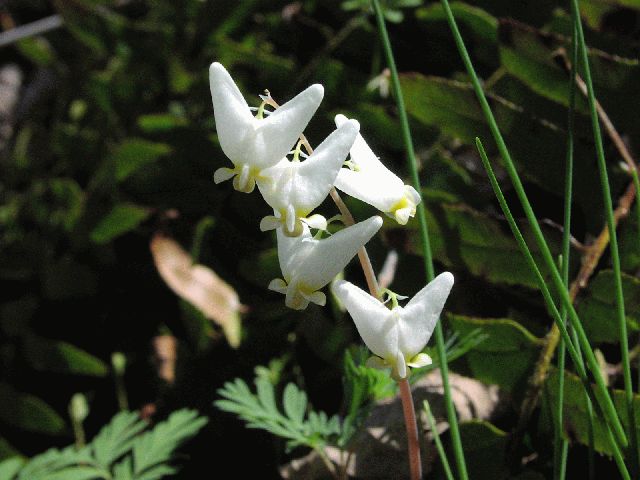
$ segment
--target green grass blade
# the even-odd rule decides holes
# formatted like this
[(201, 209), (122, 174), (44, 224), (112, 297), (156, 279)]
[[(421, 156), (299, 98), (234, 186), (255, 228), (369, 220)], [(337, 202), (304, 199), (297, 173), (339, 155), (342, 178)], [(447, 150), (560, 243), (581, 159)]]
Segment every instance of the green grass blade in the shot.
[[(597, 396), (592, 390), (587, 375), (584, 363), (570, 337), (565, 324), (562, 319), (544, 279), (512, 215), (491, 166), (481, 141), (476, 137), (476, 144), (484, 167), (487, 172), (492, 187), (514, 236), (529, 266), (537, 281), (545, 302), (557, 325), (571, 357), (574, 362), (578, 374), (587, 392), (592, 398)], [(626, 469), (621, 451), (612, 432), (612, 427), (606, 423), (614, 458), (623, 478), (630, 479), (629, 473)]]
[(578, 0), (572, 0), (572, 14), (576, 26), (578, 47), (585, 83), (587, 87), (589, 107), (597, 156), (597, 162), (606, 218), (610, 239), (610, 252), (615, 282), (616, 311), (618, 323), (625, 394), (627, 412), (630, 428), (630, 437), (631, 459), (634, 473), (638, 474), (638, 440), (635, 426), (635, 414), (633, 404), (633, 388), (632, 384), (626, 320), (620, 262), (615, 220), (601, 132), (596, 107), (595, 95), (590, 70), (586, 45), (580, 17)]
[(603, 378), (597, 361), (580, 320), (573, 306), (568, 292), (564, 285), (561, 277), (526, 194), (516, 169), (494, 117), (463, 41), (447, 0), (441, 0), (458, 49), (472, 82), (477, 97), (499, 151), (503, 159), (505, 167), (531, 227), (537, 245), (542, 255), (545, 266), (550, 273), (553, 286), (567, 309), (571, 323), (576, 332), (590, 371), (594, 378), (599, 394), (596, 398), (600, 403), (607, 422), (611, 425), (616, 439), (623, 448), (629, 444), (627, 438)]
[(435, 419), (431, 411), (429, 404), (426, 399), (423, 403), (423, 408), (429, 424), (434, 440), (447, 480), (453, 480), (455, 479), (444, 449), (437, 427)]
[[(411, 174), (413, 186), (419, 193), (421, 190), (413, 144), (398, 74), (382, 11), (378, 0), (372, 0), (378, 27), (382, 42), (384, 51), (391, 74), (392, 86), (397, 105), (407, 157), (407, 161)], [(468, 475), (458, 425), (456, 412), (453, 402), (449, 380), (444, 336), (441, 322), (437, 322), (435, 329), (436, 346), (440, 362), (440, 368), (445, 396), (445, 403), (449, 424), (455, 459), (460, 480), (468, 480)], [(417, 206), (421, 243), (427, 280), (431, 281), (435, 276), (424, 203), (424, 201)]]
[[(571, 209), (573, 190), (574, 123), (575, 97), (576, 83), (575, 85), (577, 57), (576, 28), (574, 23), (571, 44), (572, 61), (569, 82), (569, 104), (567, 126), (567, 144), (565, 170), (564, 208), (563, 216), (562, 261), (561, 265), (563, 281), (566, 288), (569, 288), (570, 245), (571, 227)], [(560, 339), (558, 350), (558, 368), (559, 372), (558, 383), (558, 408), (556, 417), (554, 451), (555, 478), (562, 480), (566, 479), (566, 469), (568, 454), (568, 441), (562, 436), (563, 424), (564, 392), (564, 378), (566, 351), (564, 340)], [(561, 310), (562, 322), (567, 326), (567, 309), (562, 305)], [(590, 456), (594, 452), (590, 447)]]

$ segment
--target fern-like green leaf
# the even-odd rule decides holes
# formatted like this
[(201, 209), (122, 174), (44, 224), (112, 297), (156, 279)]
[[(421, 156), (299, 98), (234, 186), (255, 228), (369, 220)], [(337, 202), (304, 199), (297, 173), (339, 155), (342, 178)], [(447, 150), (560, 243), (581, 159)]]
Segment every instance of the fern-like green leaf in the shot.
[(216, 401), (215, 406), (220, 409), (237, 415), (246, 422), (247, 427), (265, 430), (286, 440), (288, 449), (300, 446), (306, 446), (316, 448), (332, 443), (332, 439), (340, 435), (341, 429), (341, 423), (338, 416), (329, 417), (323, 412), (310, 411), (307, 415), (308, 402), (306, 393), (290, 382), (285, 386), (282, 398), (282, 408), (285, 412), (281, 412), (276, 402), (274, 385), (264, 375), (259, 375), (255, 380), (256, 394), (252, 393), (246, 383), (240, 379), (236, 379), (232, 382), (228, 382), (218, 392), (222, 399)]
[(25, 462), (24, 458), (18, 457), (12, 457), (0, 462), (0, 479), (11, 480), (15, 477), (19, 470), (21, 469)]
[(148, 426), (147, 422), (141, 419), (137, 413), (133, 412), (119, 412), (111, 421), (108, 425), (104, 427), (92, 441), (93, 453), (97, 463), (104, 466), (110, 465), (123, 455), (130, 450), (136, 437)]
[(173, 413), (167, 420), (158, 424), (150, 431), (142, 433), (148, 425), (137, 413), (123, 412), (116, 415), (109, 424), (102, 429), (90, 444), (80, 450), (71, 445), (63, 450), (51, 449), (33, 458), (25, 464), (22, 459), (14, 458), (0, 463), (0, 480), (156, 480), (176, 473), (177, 469), (170, 464), (175, 451), (180, 445), (193, 436), (207, 423), (207, 419), (199, 416), (195, 411), (185, 409)]
[(134, 478), (138, 480), (152, 480), (161, 478), (168, 469), (158, 468), (166, 465), (172, 458), (172, 454), (182, 443), (195, 435), (207, 422), (206, 418), (198, 416), (198, 412), (186, 409), (175, 412), (165, 421), (160, 423), (151, 431), (136, 438), (133, 444), (133, 456)]
[(283, 395), (283, 404), (284, 410), (289, 419), (297, 425), (302, 426), (307, 407), (307, 397), (304, 391), (300, 390), (290, 383), (285, 388)]
[(50, 449), (32, 459), (19, 473), (18, 480), (45, 480), (52, 476), (58, 472), (66, 470), (80, 464), (91, 464), (93, 460), (87, 447), (77, 451), (76, 447), (71, 446), (62, 450), (54, 449)]

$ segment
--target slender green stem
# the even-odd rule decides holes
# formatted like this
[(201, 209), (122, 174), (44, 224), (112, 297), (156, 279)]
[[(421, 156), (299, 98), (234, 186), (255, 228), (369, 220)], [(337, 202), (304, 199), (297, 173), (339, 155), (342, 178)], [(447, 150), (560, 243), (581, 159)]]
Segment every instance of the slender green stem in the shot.
[(633, 404), (633, 388), (632, 384), (626, 320), (619, 253), (614, 215), (605, 157), (597, 110), (586, 45), (579, 12), (578, 0), (572, 0), (572, 14), (575, 19), (579, 52), (588, 93), (588, 100), (597, 155), (597, 162), (601, 187), (610, 239), (610, 253), (614, 276), (615, 295), (621, 353), (626, 405), (629, 424), (632, 469), (637, 475), (638, 469), (638, 440), (635, 425), (635, 414)]
[[(407, 160), (411, 174), (413, 186), (419, 193), (421, 190), (413, 144), (398, 74), (382, 11), (378, 0), (372, 0), (376, 16), (377, 24), (391, 76), (393, 92), (395, 97), (407, 156)], [(435, 329), (435, 337), (445, 398), (445, 403), (458, 475), (461, 480), (467, 480), (468, 476), (455, 408), (453, 402), (449, 380), (444, 335), (441, 322), (437, 322)], [(424, 203), (422, 201), (417, 208), (420, 229), (421, 243), (427, 280), (431, 281), (435, 276)]]
[(575, 330), (584, 353), (588, 367), (595, 380), (597, 389), (600, 394), (595, 397), (601, 406), (606, 419), (612, 427), (615, 437), (622, 447), (626, 447), (628, 443), (627, 438), (603, 378), (597, 361), (580, 320), (572, 304), (569, 293), (565, 287), (550, 250), (547, 244), (524, 189), (518, 174), (484, 93), (479, 79), (474, 69), (447, 0), (441, 0), (458, 49), (472, 82), (476, 95), (503, 160), (505, 168), (510, 178), (532, 230), (535, 241), (541, 253), (546, 268), (550, 273), (552, 285), (567, 309), (571, 323)]
[[(576, 367), (577, 373), (583, 384), (587, 393), (592, 397), (598, 397), (592, 389), (588, 379), (584, 363), (572, 341), (565, 325), (542, 275), (511, 213), (491, 166), (481, 141), (476, 137), (476, 145), (493, 189), (506, 219), (530, 269), (535, 277), (546, 304), (561, 334), (570, 355)], [(626, 469), (621, 451), (612, 432), (612, 427), (605, 422), (605, 428), (610, 439), (610, 445), (612, 449), (614, 458), (623, 478), (630, 479), (629, 473)]]
[[(561, 266), (564, 286), (569, 289), (570, 244), (571, 226), (571, 211), (573, 184), (573, 163), (574, 145), (573, 136), (574, 128), (575, 92), (576, 88), (575, 84), (577, 49), (575, 21), (571, 43), (572, 61), (569, 82), (569, 104), (567, 125), (568, 129), (565, 170), (564, 207), (562, 246), (562, 261)], [(563, 428), (564, 388), (564, 380), (566, 349), (563, 338), (559, 342), (558, 359), (558, 397), (554, 449), (554, 457), (556, 469), (555, 475), (557, 479), (564, 480), (566, 476), (566, 468), (568, 453), (568, 442), (562, 434)], [(567, 309), (562, 305), (561, 310), (562, 322), (567, 326)]]
[(423, 408), (429, 424), (434, 440), (447, 480), (454, 480), (454, 476), (440, 437), (437, 427), (435, 419), (431, 411), (429, 404), (426, 399), (423, 403)]

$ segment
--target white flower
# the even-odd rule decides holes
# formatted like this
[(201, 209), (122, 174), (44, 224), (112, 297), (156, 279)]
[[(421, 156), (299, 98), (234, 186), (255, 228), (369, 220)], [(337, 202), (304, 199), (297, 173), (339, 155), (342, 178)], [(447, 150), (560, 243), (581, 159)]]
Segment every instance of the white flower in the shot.
[(378, 231), (382, 224), (382, 217), (376, 216), (346, 228), (325, 239), (319, 240), (311, 237), (308, 226), (304, 225), (302, 234), (298, 237), (286, 237), (281, 229), (277, 229), (278, 257), (284, 279), (275, 279), (270, 282), (269, 289), (286, 295), (285, 304), (292, 309), (301, 310), (306, 308), (310, 302), (320, 305), (326, 304), (326, 297), (324, 293), (318, 291), (332, 280), (349, 262), (361, 247)]
[[(377, 208), (403, 225), (407, 224), (409, 217), (415, 216), (416, 206), (421, 200), (419, 193), (411, 186), (404, 184), (401, 179), (385, 167), (364, 140), (359, 133), (350, 151), (351, 160), (347, 164), (351, 168), (344, 168), (340, 170), (335, 183), (336, 188)], [(337, 127), (349, 120), (343, 115), (336, 115), (335, 120)]]
[(313, 228), (326, 229), (326, 220), (321, 214), (306, 218), (309, 213), (323, 202), (333, 185), (340, 169), (358, 133), (359, 125), (357, 121), (349, 121), (344, 123), (320, 144), (308, 158), (301, 162), (299, 158), (299, 152), (295, 151), (293, 162), (284, 157), (277, 165), (263, 171), (258, 181), (258, 186), (265, 200), (274, 210), (275, 216), (264, 217), (260, 224), (261, 231), (271, 230), (281, 226), (286, 236), (297, 236), (301, 234), (303, 221)]
[(253, 190), (262, 170), (276, 164), (290, 151), (318, 107), (323, 97), (323, 87), (318, 84), (311, 86), (277, 109), (264, 119), (260, 112), (255, 118), (247, 103), (229, 74), (221, 64), (215, 62), (210, 65), (210, 85), (218, 138), (225, 155), (234, 163), (234, 168), (219, 168), (213, 176), (216, 184), (234, 177), (234, 189), (247, 193)]
[(442, 309), (454, 282), (453, 275), (447, 271), (437, 277), (414, 296), (404, 308), (399, 306), (389, 309), (380, 301), (349, 282), (343, 281), (335, 282), (334, 291), (351, 315), (362, 338), (367, 346), (375, 355), (368, 364), (377, 367), (391, 367), (395, 378), (405, 378), (407, 374), (407, 366), (418, 367), (429, 365), (431, 361), (429, 356), (421, 352), (432, 335)]

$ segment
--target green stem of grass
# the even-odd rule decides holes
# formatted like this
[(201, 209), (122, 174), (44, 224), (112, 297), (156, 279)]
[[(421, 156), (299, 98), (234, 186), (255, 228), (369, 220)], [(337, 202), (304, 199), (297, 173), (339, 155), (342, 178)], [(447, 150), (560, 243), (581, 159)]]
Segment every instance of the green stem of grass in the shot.
[(437, 427), (435, 419), (431, 411), (428, 401), (426, 399), (423, 403), (423, 408), (429, 424), (434, 440), (447, 480), (454, 480), (454, 476), (441, 440)]
[[(413, 186), (420, 193), (421, 189), (412, 139), (398, 74), (382, 11), (378, 0), (372, 0), (373, 7), (375, 12), (377, 24), (391, 76), (392, 86), (396, 101), (407, 156), (407, 160), (411, 174)], [(467, 480), (468, 476), (455, 408), (453, 402), (449, 379), (444, 336), (441, 322), (437, 322), (435, 329), (435, 336), (445, 397), (445, 403), (449, 424), (455, 459), (459, 478), (463, 480)], [(424, 204), (424, 200), (417, 207), (420, 230), (421, 243), (427, 280), (431, 281), (435, 276)]]
[(577, 31), (577, 40), (580, 58), (588, 94), (588, 100), (597, 156), (597, 162), (608, 230), (609, 230), (611, 263), (613, 268), (616, 305), (621, 354), (621, 361), (625, 392), (625, 400), (629, 425), (632, 470), (636, 475), (638, 472), (638, 440), (635, 425), (635, 414), (633, 406), (633, 392), (629, 354), (627, 330), (619, 252), (617, 240), (616, 227), (603, 145), (596, 105), (595, 95), (592, 81), (586, 44), (579, 14), (579, 5), (578, 0), (572, 0), (572, 12)]
[[(547, 244), (505, 143), (484, 93), (479, 79), (474, 69), (447, 0), (441, 0), (458, 49), (472, 82), (477, 97), (499, 151), (504, 161), (504, 165), (532, 229), (533, 236), (540, 251), (546, 268), (549, 272), (553, 286), (568, 312), (571, 323), (576, 332), (590, 371), (594, 378), (598, 392), (596, 399), (600, 404), (606, 420), (611, 426), (617, 442), (624, 448), (628, 445), (628, 440), (616, 411), (614, 405), (603, 378), (597, 361), (580, 320), (572, 304), (568, 291), (565, 287), (550, 250)], [(576, 351), (574, 347), (572, 357), (574, 362), (579, 361), (577, 356), (574, 357)], [(566, 334), (563, 324), (557, 326), (563, 329)], [(564, 337), (566, 343), (569, 337)]]
[[(576, 32), (575, 21), (574, 23), (571, 46), (572, 61), (569, 82), (569, 104), (567, 124), (567, 143), (565, 169), (564, 205), (561, 267), (564, 286), (569, 289), (570, 244), (571, 228), (571, 211), (573, 184), (573, 178), (574, 130), (575, 126), (574, 117), (575, 103), (577, 51)], [(554, 454), (555, 478), (562, 480), (566, 479), (566, 469), (568, 453), (568, 442), (563, 435), (564, 381), (566, 350), (564, 340), (560, 338), (558, 353), (558, 400), (555, 431)], [(562, 305), (561, 310), (562, 322), (567, 326), (567, 309)]]
[[(553, 318), (556, 323), (570, 355), (576, 367), (577, 372), (583, 384), (588, 395), (592, 398), (597, 396), (590, 386), (583, 360), (571, 339), (565, 324), (555, 304), (544, 279), (511, 213), (491, 166), (481, 141), (476, 137), (476, 144), (482, 161), (497, 199), (508, 223), (529, 267), (536, 279), (546, 304)], [(606, 432), (608, 436), (615, 460), (623, 479), (631, 478), (626, 468), (623, 457), (610, 425), (606, 423)]]

